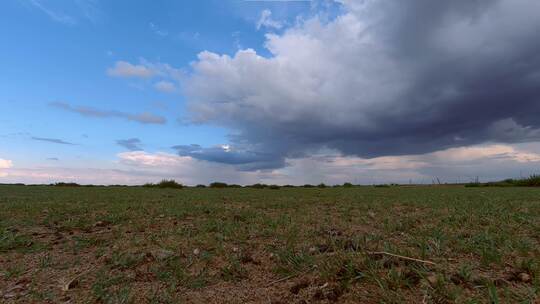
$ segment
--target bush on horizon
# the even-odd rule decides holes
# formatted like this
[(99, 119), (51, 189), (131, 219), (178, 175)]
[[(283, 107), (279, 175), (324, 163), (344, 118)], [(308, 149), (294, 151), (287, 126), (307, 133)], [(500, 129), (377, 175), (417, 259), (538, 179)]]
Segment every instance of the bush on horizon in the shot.
[(169, 180), (165, 179), (156, 184), (150, 183), (144, 184), (143, 187), (154, 188), (164, 188), (181, 189), (184, 187), (183, 185), (177, 182), (173, 179)]
[(210, 188), (224, 188), (228, 187), (228, 184), (221, 182), (214, 182), (210, 184)]
[(68, 183), (64, 182), (58, 182), (54, 184), (53, 185), (53, 186), (60, 187), (81, 187), (81, 185), (77, 183), (71, 182)]
[(540, 175), (534, 174), (527, 178), (517, 179), (506, 179), (501, 181), (482, 183), (476, 181), (466, 184), (465, 183), (465, 187), (540, 187)]

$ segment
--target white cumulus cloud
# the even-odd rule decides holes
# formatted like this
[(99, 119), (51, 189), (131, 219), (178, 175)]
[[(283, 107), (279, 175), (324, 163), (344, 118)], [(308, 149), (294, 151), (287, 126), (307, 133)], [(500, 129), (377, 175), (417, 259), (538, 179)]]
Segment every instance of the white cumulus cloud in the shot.
[(146, 66), (142, 65), (135, 65), (125, 61), (117, 61), (113, 67), (108, 69), (107, 72), (108, 75), (116, 77), (123, 77), (127, 78), (131, 77), (140, 78), (149, 78), (153, 76), (154, 72)]
[(263, 27), (278, 29), (282, 29), (283, 25), (281, 22), (272, 19), (272, 13), (270, 10), (266, 9), (261, 12), (261, 16), (256, 24), (257, 31)]
[(7, 172), (5, 172), (1, 169), (8, 169), (12, 167), (12, 161), (3, 159), (0, 158), (0, 177), (4, 177), (7, 176)]
[(147, 80), (155, 80), (153, 88), (161, 92), (169, 93), (177, 91), (179, 89), (180, 83), (184, 78), (184, 72), (180, 69), (175, 68), (168, 64), (159, 62), (151, 62), (144, 59), (140, 59), (138, 64), (132, 63), (125, 61), (117, 61), (112, 67), (108, 68), (106, 72), (109, 76), (123, 78), (141, 79), (141, 81), (138, 85), (144, 86), (147, 84)]
[[(267, 155), (275, 158), (264, 162), (282, 166), (286, 158), (302, 157), (321, 149), (338, 150), (342, 155), (366, 158), (421, 154), (453, 148), (496, 142), (507, 144), (540, 140), (540, 109), (537, 89), (540, 85), (538, 52), (540, 45), (536, 31), (540, 26), (540, 2), (532, 0), (515, 0), (395, 1), (391, 0), (363, 1), (343, 0), (341, 14), (329, 21), (320, 14), (299, 22), (280, 33), (267, 34), (265, 46), (271, 55), (264, 56), (252, 49), (242, 49), (232, 55), (205, 51), (200, 53), (184, 86), (193, 122), (217, 125), (230, 129), (234, 135), (230, 148), (252, 155)], [(260, 27), (272, 16), (268, 10), (261, 15)]]
[(171, 82), (167, 81), (160, 81), (154, 84), (155, 89), (161, 92), (168, 93), (175, 92), (176, 90), (177, 89), (175, 84)]
[(0, 159), (0, 169), (2, 169), (11, 168), (12, 166), (12, 161), (3, 159)]

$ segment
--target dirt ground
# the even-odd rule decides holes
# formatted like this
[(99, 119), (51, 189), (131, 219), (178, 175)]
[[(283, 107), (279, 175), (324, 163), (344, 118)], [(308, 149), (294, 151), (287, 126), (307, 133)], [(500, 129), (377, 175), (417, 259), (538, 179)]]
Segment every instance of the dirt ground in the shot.
[(372, 187), (333, 188), (229, 189), (150, 189), (127, 187), (93, 187), (65, 188), (38, 186), (0, 186), (0, 302), (5, 303), (436, 303), (540, 303), (540, 189), (516, 188), (469, 189), (457, 186), (376, 188)]

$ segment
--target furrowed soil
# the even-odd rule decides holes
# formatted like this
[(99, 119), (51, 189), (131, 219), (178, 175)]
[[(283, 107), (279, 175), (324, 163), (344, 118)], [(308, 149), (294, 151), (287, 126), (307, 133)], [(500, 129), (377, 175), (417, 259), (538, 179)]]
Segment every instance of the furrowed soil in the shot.
[(292, 188), (270, 189), (230, 188), (221, 189), (203, 188), (161, 189), (130, 187), (86, 187), (0, 186), (0, 303), (430, 303), (540, 303), (540, 189), (511, 187), (466, 188), (461, 186)]

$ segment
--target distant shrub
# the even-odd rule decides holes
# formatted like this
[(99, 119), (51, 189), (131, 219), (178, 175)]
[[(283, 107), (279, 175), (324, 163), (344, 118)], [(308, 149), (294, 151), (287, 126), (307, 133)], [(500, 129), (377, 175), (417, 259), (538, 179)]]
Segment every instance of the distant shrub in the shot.
[(228, 185), (226, 183), (220, 182), (214, 182), (210, 184), (210, 188), (226, 188)]
[(321, 183), (316, 186), (319, 188), (326, 188), (327, 186), (323, 183)]
[(271, 185), (267, 187), (270, 189), (275, 190), (281, 189), (280, 188), (280, 186), (276, 185)]
[(506, 179), (502, 181), (490, 182), (485, 183), (481, 183), (476, 180), (473, 182), (466, 184), (465, 183), (465, 187), (517, 187), (515, 186), (522, 187), (540, 187), (540, 175), (531, 175), (530, 177), (521, 179)]
[(517, 181), (516, 184), (517, 186), (532, 187), (540, 187), (540, 175), (532, 175), (528, 178), (522, 179)]
[(283, 185), (282, 187), (287, 188), (293, 188), (296, 186), (288, 184), (287, 185)]
[(178, 183), (174, 180), (170, 179), (172, 180), (163, 180), (157, 184), (157, 187), (162, 188), (173, 188), (180, 189), (184, 187), (182, 184)]
[(481, 184), (478, 175), (474, 180), (464, 186), (467, 187), (479, 187), (483, 185)]
[(255, 184), (254, 184), (249, 187), (257, 189), (262, 189), (268, 187), (268, 185), (259, 183)]
[(494, 182), (488, 182), (484, 184), (480, 184), (481, 186), (490, 187), (512, 187), (517, 186), (518, 181), (516, 180), (510, 179), (506, 179), (506, 180)]
[(228, 185), (227, 186), (227, 187), (232, 188), (242, 188), (242, 186), (237, 184), (230, 184)]
[(202, 184), (199, 184), (194, 187), (198, 188), (206, 188), (206, 185)]
[(81, 185), (76, 183), (71, 182), (67, 183), (63, 182), (60, 182), (56, 183), (52, 186), (61, 187), (81, 187)]
[(348, 182), (346, 182), (342, 185), (344, 186), (342, 187), (349, 188), (353, 187), (353, 184)]
[(183, 185), (179, 183), (172, 179), (170, 180), (163, 179), (165, 180), (163, 180), (156, 184), (150, 183), (144, 184), (143, 187), (154, 188), (164, 188), (181, 189), (184, 187)]
[(374, 187), (379, 188), (387, 188), (392, 187), (388, 184), (376, 184), (378, 185), (374, 185)]
[(306, 184), (301, 187), (307, 188), (311, 188), (316, 187), (310, 184)]

